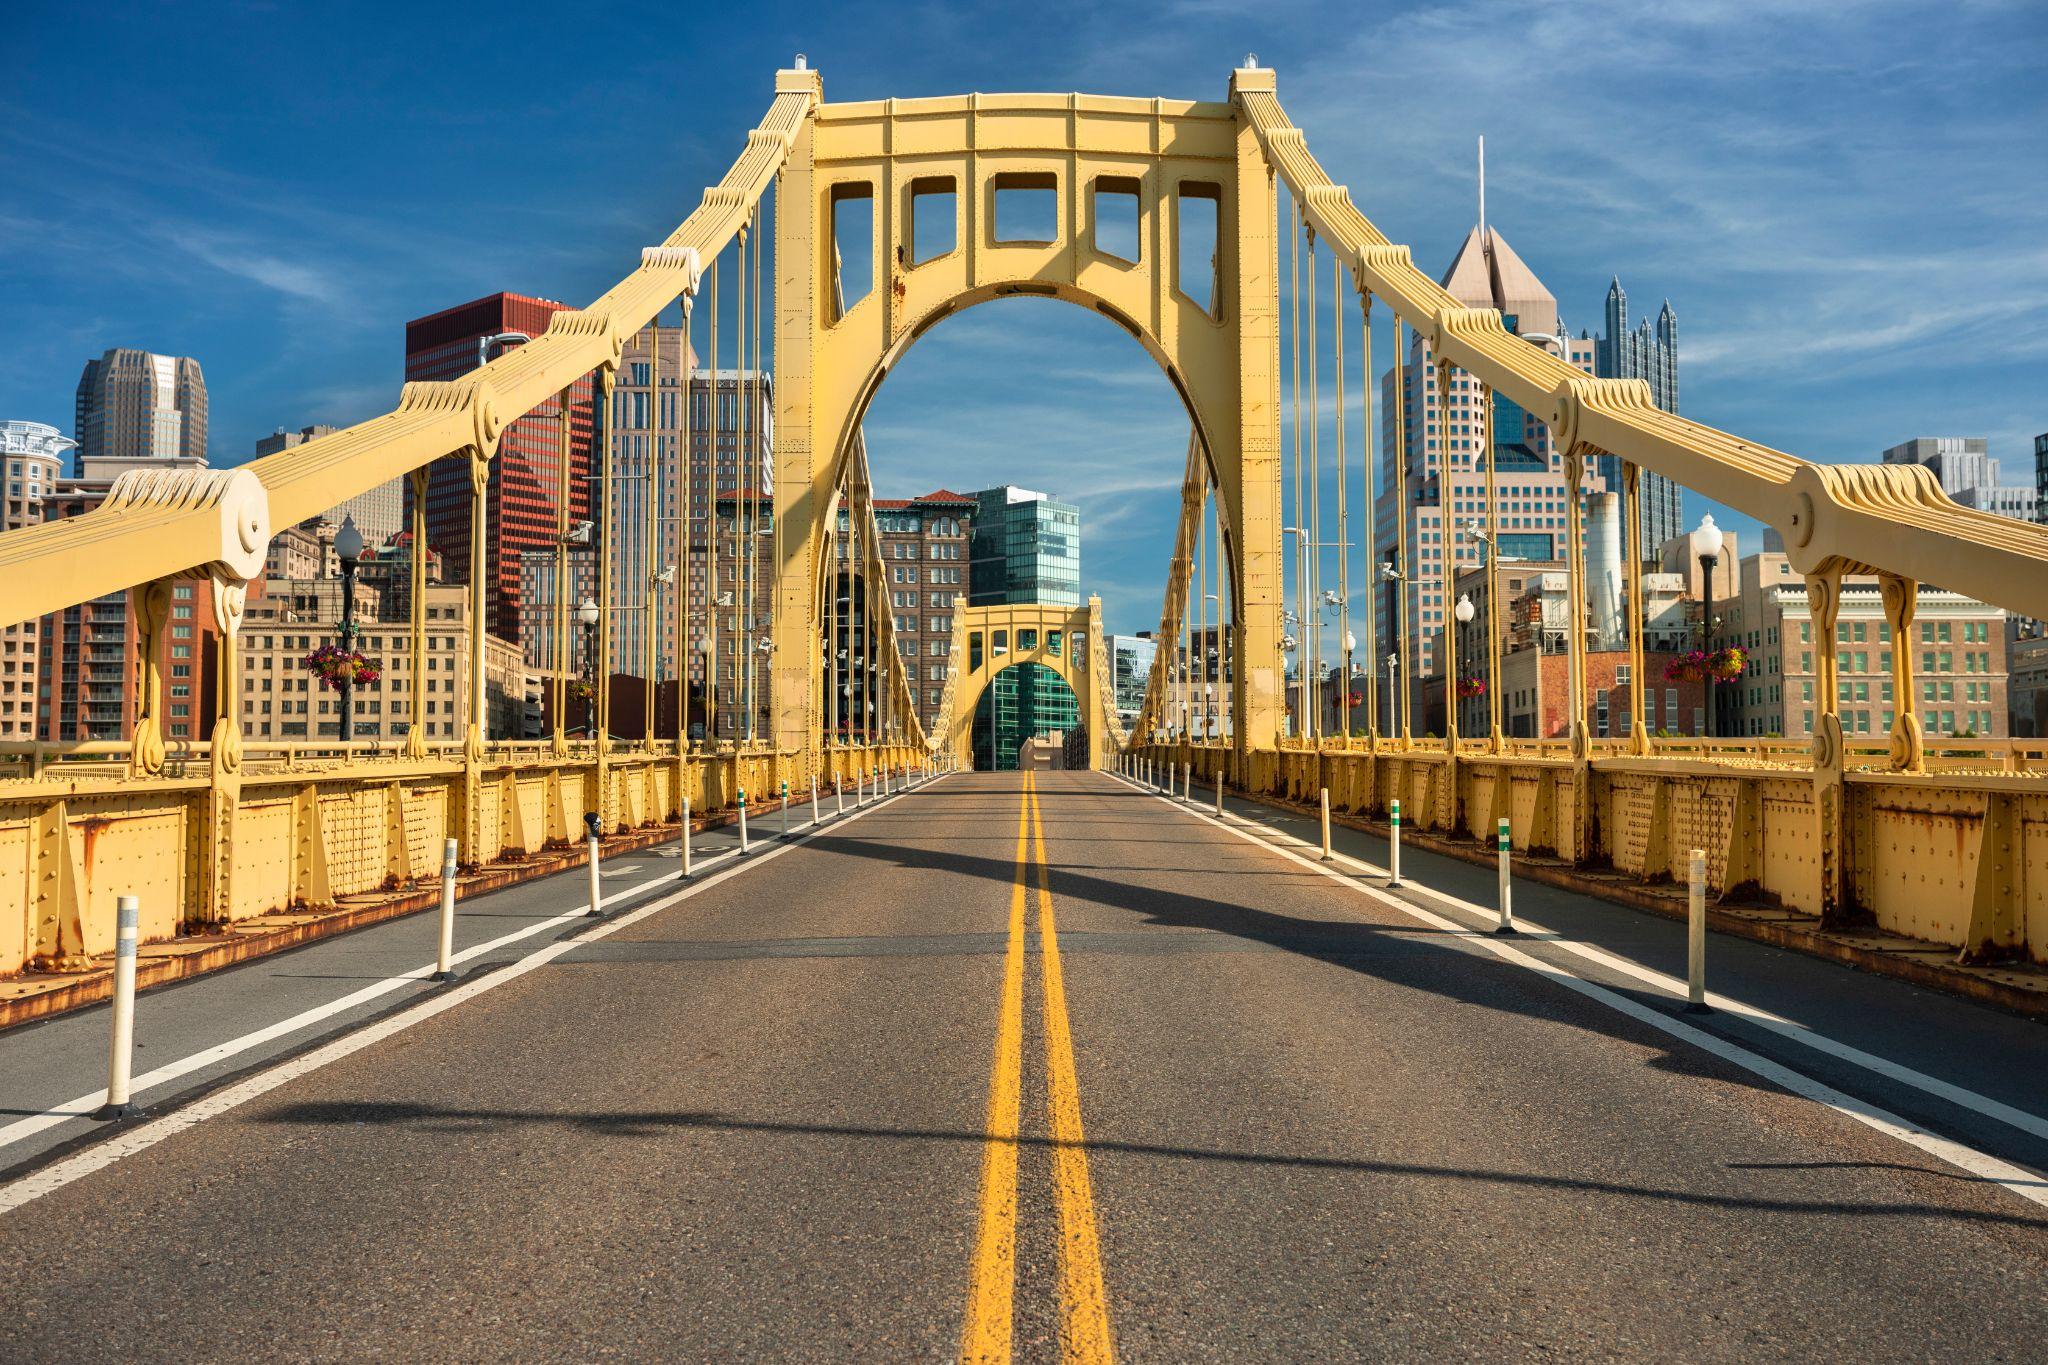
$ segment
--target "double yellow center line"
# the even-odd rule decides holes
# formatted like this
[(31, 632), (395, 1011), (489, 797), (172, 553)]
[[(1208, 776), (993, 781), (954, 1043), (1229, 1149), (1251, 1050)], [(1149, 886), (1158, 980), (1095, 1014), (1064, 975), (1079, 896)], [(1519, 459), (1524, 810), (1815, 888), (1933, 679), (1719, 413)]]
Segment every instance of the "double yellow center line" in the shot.
[(1007, 1362), (1011, 1357), (1015, 1283), (1026, 916), (1031, 868), (1036, 865), (1048, 1108), (1054, 1184), (1060, 1219), (1059, 1266), (1062, 1352), (1066, 1361), (1108, 1362), (1115, 1357), (1102, 1270), (1100, 1241), (1087, 1158), (1043, 827), (1033, 772), (1026, 770), (1019, 819), (1005, 967), (990, 1089), (980, 1193), (980, 1213), (961, 1354), (967, 1362)]

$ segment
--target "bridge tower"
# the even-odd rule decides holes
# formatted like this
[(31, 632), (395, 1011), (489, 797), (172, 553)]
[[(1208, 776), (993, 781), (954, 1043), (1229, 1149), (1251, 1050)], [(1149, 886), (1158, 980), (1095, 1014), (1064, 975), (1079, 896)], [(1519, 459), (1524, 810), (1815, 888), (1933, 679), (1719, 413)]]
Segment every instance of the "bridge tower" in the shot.
[[(1236, 650), (1235, 742), (1240, 753), (1273, 745), (1278, 732), (1281, 617), (1277, 252), (1274, 174), (1235, 97), (1245, 84), (1272, 89), (1270, 71), (1237, 71), (1228, 103), (1058, 95), (1005, 95), (824, 104), (818, 72), (780, 72), (778, 92), (805, 91), (814, 102), (778, 176), (776, 210), (776, 383), (775, 510), (784, 545), (775, 638), (776, 741), (786, 749), (814, 749), (822, 742), (820, 613), (827, 528), (867, 409), (890, 370), (921, 335), (962, 309), (1016, 295), (1059, 299), (1100, 314), (1122, 328), (1155, 360), (1186, 406), (1199, 459), (1189, 470), (1217, 490)], [(1015, 228), (1011, 192), (1047, 193), (1057, 206), (1051, 237)], [(1118, 254), (1098, 228), (1108, 210), (1136, 204), (1137, 259)], [(1215, 221), (1212, 260), (1182, 259), (1192, 215)], [(872, 252), (868, 270), (842, 271), (840, 226)], [(1206, 299), (1182, 289), (1190, 264), (1213, 275)], [(845, 297), (840, 280), (874, 281), (863, 296)], [(1163, 639), (1179, 632), (1171, 595)], [(950, 216), (951, 232), (930, 230)]]

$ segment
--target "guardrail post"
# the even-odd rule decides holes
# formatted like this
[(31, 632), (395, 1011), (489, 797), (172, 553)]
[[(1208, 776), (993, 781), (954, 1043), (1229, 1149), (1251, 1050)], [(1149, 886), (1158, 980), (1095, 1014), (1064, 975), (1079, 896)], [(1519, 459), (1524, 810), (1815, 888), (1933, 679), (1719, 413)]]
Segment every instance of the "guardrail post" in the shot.
[(1400, 860), (1401, 846), (1401, 803), (1398, 797), (1390, 800), (1389, 810), (1390, 846), (1390, 874), (1389, 887), (1401, 886)]
[(1320, 799), (1321, 861), (1327, 862), (1333, 861), (1329, 807), (1329, 796), (1328, 787), (1319, 787)]
[(117, 930), (107, 1098), (95, 1117), (111, 1120), (129, 1117), (136, 1112), (130, 1101), (133, 1045), (133, 1022), (139, 929), (139, 902), (136, 897), (124, 895), (117, 898)]
[(1497, 889), (1498, 921), (1494, 932), (1499, 935), (1514, 934), (1511, 894), (1511, 826), (1508, 817), (1498, 819), (1497, 836), (1498, 885)]
[(786, 840), (790, 834), (789, 821), (789, 796), (787, 780), (782, 780), (781, 785), (781, 836)]
[(680, 879), (687, 879), (692, 875), (693, 869), (692, 834), (692, 816), (690, 799), (687, 792), (683, 795), (681, 810), (681, 845), (680, 854), (681, 862)]
[(817, 777), (814, 772), (810, 778), (812, 816), (811, 821), (813, 826), (817, 825), (820, 821), (819, 797)]
[(437, 957), (437, 967), (432, 980), (445, 982), (453, 979), (452, 950), (456, 881), (460, 842), (457, 838), (449, 837), (444, 840), (444, 854), (441, 870), (441, 889)]
[(1705, 1000), (1704, 970), (1706, 911), (1706, 856), (1704, 850), (1695, 849), (1690, 852), (1688, 886), (1688, 993), (1687, 1012), (1702, 1013), (1710, 1009)]
[(740, 856), (746, 856), (750, 850), (747, 815), (746, 790), (742, 787), (737, 792), (738, 824), (740, 838)]
[(588, 854), (588, 916), (601, 915), (601, 879), (599, 867), (599, 853), (601, 833), (601, 820), (597, 812), (589, 811), (584, 814)]

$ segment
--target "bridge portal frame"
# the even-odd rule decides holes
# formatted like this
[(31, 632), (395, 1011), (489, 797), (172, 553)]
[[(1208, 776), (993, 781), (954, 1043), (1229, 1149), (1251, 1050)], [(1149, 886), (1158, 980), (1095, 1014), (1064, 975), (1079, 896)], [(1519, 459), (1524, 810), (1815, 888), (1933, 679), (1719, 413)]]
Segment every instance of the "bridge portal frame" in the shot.
[[(1184, 402), (1208, 478), (1218, 492), (1238, 651), (1235, 736), (1242, 750), (1272, 746), (1279, 731), (1281, 603), (1277, 249), (1274, 176), (1235, 98), (1240, 81), (1270, 85), (1270, 72), (1237, 72), (1229, 103), (1032, 94), (814, 105), (778, 177), (776, 224), (776, 515), (784, 533), (776, 632), (776, 737), (783, 748), (814, 746), (822, 740), (824, 719), (811, 680), (821, 675), (820, 572), (834, 495), (842, 486), (868, 406), (893, 366), (923, 333), (964, 308), (1010, 296), (1054, 298), (1094, 311), (1120, 326), (1153, 358)], [(1195, 198), (1215, 205), (1214, 301), (1207, 306), (1179, 288), (1182, 206)], [(834, 215), (843, 204), (871, 205), (871, 290), (842, 306)], [(1051, 186), (1058, 206), (1052, 240), (1002, 237), (1000, 192)], [(1137, 199), (1138, 261), (1104, 250), (1096, 235), (1098, 195), (1134, 193)], [(953, 213), (952, 249), (920, 261), (914, 236), (918, 197), (950, 194)], [(802, 70), (780, 78), (823, 99), (819, 74)]]
[[(1093, 676), (1102, 665), (1100, 597), (1091, 596), (1083, 607), (1042, 604), (1001, 604), (960, 609), (955, 638), (963, 653), (952, 660), (953, 688), (945, 735), (930, 737), (934, 747), (950, 753), (961, 767), (972, 767), (972, 728), (977, 704), (999, 674), (1021, 665), (1038, 664), (1057, 674), (1073, 692), (1087, 736), (1089, 768), (1104, 768), (1118, 747), (1106, 706), (1108, 690), (1103, 679)], [(1001, 654), (994, 649), (996, 635), (1004, 636)]]

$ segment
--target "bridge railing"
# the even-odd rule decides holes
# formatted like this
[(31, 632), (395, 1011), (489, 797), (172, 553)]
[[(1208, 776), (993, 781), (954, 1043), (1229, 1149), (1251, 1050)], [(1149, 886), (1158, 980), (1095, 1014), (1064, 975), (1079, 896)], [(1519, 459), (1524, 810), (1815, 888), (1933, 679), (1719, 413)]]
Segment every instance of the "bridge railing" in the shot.
[[(1226, 780), (1254, 794), (1312, 807), (1326, 789), (1335, 813), (1384, 820), (1399, 799), (1404, 832), (1489, 849), (1499, 820), (1509, 820), (1514, 849), (1555, 859), (1612, 889), (1621, 881), (1650, 888), (1682, 882), (1691, 849), (1705, 850), (1711, 897), (1771, 909), (1788, 921), (1905, 935), (1952, 951), (1965, 961), (2048, 960), (2048, 853), (2038, 832), (2048, 828), (2048, 783), (1959, 752), (1957, 769), (1913, 774), (1890, 771), (1887, 752), (1869, 747), (1866, 766), (1833, 772), (1778, 744), (1757, 755), (1608, 755), (1448, 753), (1441, 747), (1368, 751), (1286, 746), (1239, 756), (1227, 745), (1141, 745), (1132, 752), (1167, 763), (1191, 762), (1200, 781)], [(2014, 746), (2027, 762), (2041, 762), (2048, 747), (2037, 741)]]

